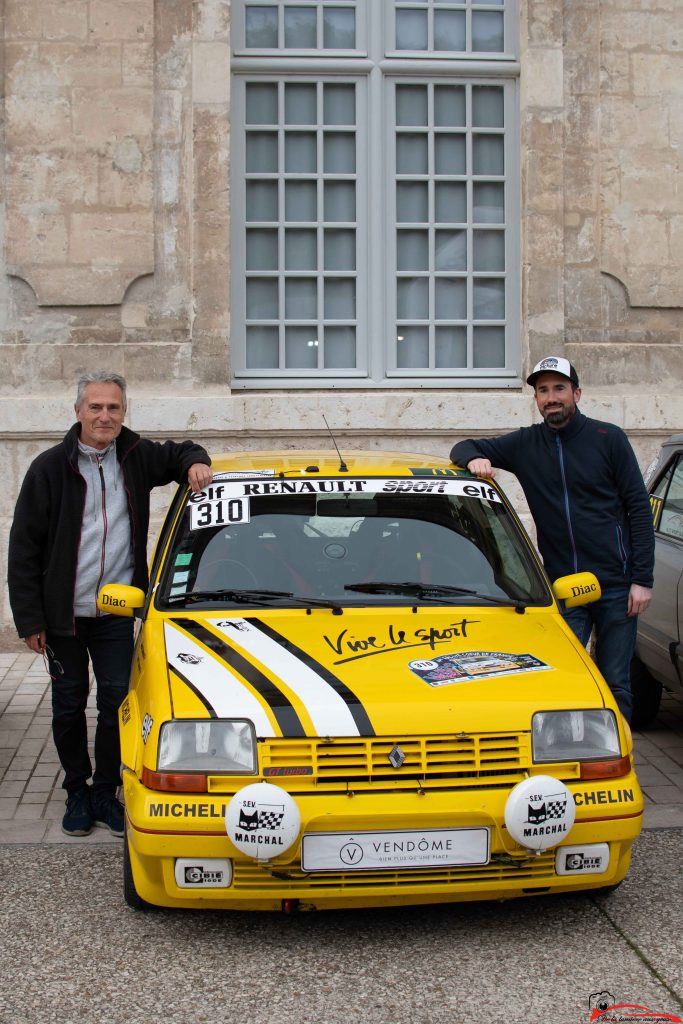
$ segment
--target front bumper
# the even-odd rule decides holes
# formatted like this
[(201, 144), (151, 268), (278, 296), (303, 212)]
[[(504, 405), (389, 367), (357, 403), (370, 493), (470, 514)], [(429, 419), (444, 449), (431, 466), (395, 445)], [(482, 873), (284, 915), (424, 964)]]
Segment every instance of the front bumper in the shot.
[[(559, 846), (578, 847), (609, 844), (607, 869), (598, 874), (557, 874), (555, 847), (537, 855), (517, 845), (504, 827), (504, 811), (511, 787), (473, 789), (293, 795), (301, 816), (301, 834), (387, 832), (430, 829), (485, 828), (489, 830), (490, 857), (485, 865), (405, 869), (332, 871), (309, 873), (302, 872), (300, 839), (286, 852), (261, 863), (240, 853), (227, 836), (224, 818), (230, 795), (156, 793), (145, 788), (130, 770), (124, 773), (128, 847), (135, 887), (142, 900), (158, 906), (272, 911), (293, 905), (302, 910), (388, 906), (512, 898), (526, 895), (609, 887), (618, 884), (628, 872), (632, 844), (642, 828), (643, 797), (634, 772), (617, 780), (568, 784), (576, 805), (576, 821)], [(230, 859), (232, 868), (229, 886), (186, 889), (175, 880), (177, 858)]]

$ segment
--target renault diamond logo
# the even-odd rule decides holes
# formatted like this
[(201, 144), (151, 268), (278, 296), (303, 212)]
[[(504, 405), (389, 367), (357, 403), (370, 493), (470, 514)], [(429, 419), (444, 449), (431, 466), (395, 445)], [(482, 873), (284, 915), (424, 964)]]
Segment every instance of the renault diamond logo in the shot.
[(406, 756), (399, 746), (395, 744), (388, 756), (389, 761), (394, 768), (397, 769), (401, 767), (406, 760)]

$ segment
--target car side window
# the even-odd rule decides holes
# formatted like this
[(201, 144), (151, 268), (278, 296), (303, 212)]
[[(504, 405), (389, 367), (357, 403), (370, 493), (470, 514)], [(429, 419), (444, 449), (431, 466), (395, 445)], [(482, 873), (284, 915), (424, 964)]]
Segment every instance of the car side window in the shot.
[(673, 472), (665, 474), (670, 484), (665, 494), (661, 494), (662, 504), (658, 527), (658, 533), (683, 541), (683, 458), (679, 455), (673, 467)]

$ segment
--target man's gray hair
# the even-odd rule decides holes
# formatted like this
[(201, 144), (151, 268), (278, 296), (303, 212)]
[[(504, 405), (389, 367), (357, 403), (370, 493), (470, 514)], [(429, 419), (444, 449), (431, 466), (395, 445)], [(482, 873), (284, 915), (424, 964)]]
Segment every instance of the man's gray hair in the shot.
[(101, 370), (86, 373), (81, 376), (78, 382), (77, 388), (76, 409), (80, 409), (84, 398), (84, 394), (86, 387), (90, 384), (113, 384), (118, 386), (122, 392), (123, 406), (124, 412), (127, 407), (126, 382), (124, 377), (116, 372)]

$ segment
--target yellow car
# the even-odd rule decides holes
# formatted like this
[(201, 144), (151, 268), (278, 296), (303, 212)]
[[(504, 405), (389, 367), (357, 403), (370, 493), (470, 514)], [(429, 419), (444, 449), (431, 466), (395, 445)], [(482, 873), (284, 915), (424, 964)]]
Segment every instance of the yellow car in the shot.
[(110, 584), (100, 594), (101, 610), (140, 618), (129, 694), (119, 710), (126, 817), (124, 895), (129, 905), (286, 911), (481, 900), (613, 887), (624, 878), (642, 821), (643, 799), (633, 766), (631, 734), (595, 665), (560, 616), (557, 600), (584, 603), (600, 596), (596, 577), (586, 573), (548, 583), (527, 536), (499, 487), (435, 458), (395, 453), (286, 452), (242, 453), (214, 460), (214, 482), (199, 495), (180, 488), (156, 545), (149, 592)]

